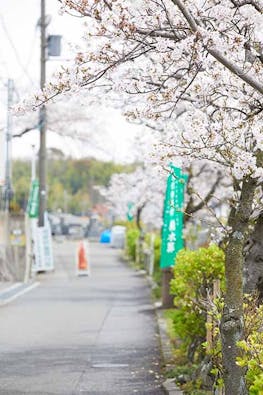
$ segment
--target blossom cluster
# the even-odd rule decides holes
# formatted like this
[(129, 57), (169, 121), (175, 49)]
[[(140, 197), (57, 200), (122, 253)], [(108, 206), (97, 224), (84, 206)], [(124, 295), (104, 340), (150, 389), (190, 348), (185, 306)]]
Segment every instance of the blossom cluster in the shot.
[[(154, 122), (162, 125), (162, 129), (173, 130), (172, 141), (162, 141), (166, 151), (166, 162), (171, 157), (180, 157), (184, 160), (200, 159), (215, 162), (225, 167), (231, 176), (238, 180), (248, 177), (261, 179), (263, 174), (262, 165), (258, 159), (262, 149), (263, 77), (263, 8), (262, 1), (250, 1), (226, 0), (216, 1), (186, 0), (182, 1), (172, 0), (62, 0), (62, 11), (73, 10), (87, 18), (85, 35), (86, 49), (77, 53), (75, 61), (70, 67), (60, 70), (53, 81), (49, 83), (43, 91), (24, 101), (18, 109), (23, 110), (37, 107), (59, 94), (70, 91), (76, 93), (78, 90), (100, 84), (110, 92), (110, 99), (124, 102), (126, 114), (131, 118)], [(179, 109), (183, 102), (183, 112)], [(162, 149), (159, 156), (164, 157)]]

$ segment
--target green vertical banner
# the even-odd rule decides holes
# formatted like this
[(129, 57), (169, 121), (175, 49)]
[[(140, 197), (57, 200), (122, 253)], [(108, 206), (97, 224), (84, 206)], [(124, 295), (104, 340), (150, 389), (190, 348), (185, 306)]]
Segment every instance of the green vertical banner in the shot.
[(171, 171), (167, 181), (166, 194), (164, 204), (163, 226), (162, 231), (162, 241), (160, 267), (163, 269), (174, 266), (176, 254), (183, 248), (183, 213), (184, 195), (184, 191), (188, 176), (186, 174), (182, 174), (181, 169), (170, 165)]
[(29, 199), (27, 209), (27, 213), (30, 219), (31, 218), (36, 218), (38, 217), (39, 207), (39, 181), (37, 180), (33, 180), (31, 184)]
[(128, 208), (128, 210), (126, 216), (128, 221), (131, 222), (133, 219), (133, 210), (134, 204), (130, 202), (129, 202), (127, 206)]

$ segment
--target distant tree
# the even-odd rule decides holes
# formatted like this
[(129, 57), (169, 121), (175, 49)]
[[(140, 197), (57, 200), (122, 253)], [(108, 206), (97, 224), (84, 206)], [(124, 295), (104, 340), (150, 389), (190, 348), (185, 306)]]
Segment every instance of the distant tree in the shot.
[[(62, 159), (50, 159), (48, 162), (48, 210), (64, 209), (65, 207), (73, 213), (81, 213), (88, 210), (95, 202), (90, 199), (94, 194), (93, 189), (95, 185), (100, 185), (104, 186), (108, 185), (111, 175), (119, 171), (130, 170), (131, 166), (120, 165), (110, 162), (101, 162), (94, 159), (85, 159), (77, 160), (64, 158)], [(26, 208), (29, 194), (31, 173), (31, 165), (29, 161), (21, 160), (15, 160), (13, 164), (13, 182), (14, 192), (13, 205), (16, 209), (25, 210)]]

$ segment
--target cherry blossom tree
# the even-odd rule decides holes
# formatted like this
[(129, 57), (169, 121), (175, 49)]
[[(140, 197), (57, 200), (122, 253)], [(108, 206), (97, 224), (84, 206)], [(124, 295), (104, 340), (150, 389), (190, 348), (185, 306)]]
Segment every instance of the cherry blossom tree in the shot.
[[(164, 128), (174, 130), (172, 141), (166, 141), (158, 148), (163, 158), (181, 158), (183, 162), (198, 160), (214, 163), (233, 181), (233, 193), (229, 219), (226, 229), (225, 247), (226, 287), (225, 302), (221, 325), (221, 331), (225, 389), (226, 394), (238, 395), (247, 393), (244, 377), (245, 371), (235, 363), (239, 352), (236, 342), (243, 337), (243, 274), (243, 250), (249, 234), (249, 225), (257, 191), (261, 186), (263, 171), (262, 137), (263, 81), (263, 7), (262, 0), (154, 0), (61, 0), (63, 10), (77, 13), (88, 19), (86, 37), (87, 47), (78, 52), (75, 63), (71, 67), (61, 70), (43, 91), (25, 100), (18, 110), (37, 107), (58, 95), (71, 90), (76, 93), (85, 87), (90, 92), (96, 86), (126, 99), (129, 94), (132, 98), (140, 96), (139, 106), (132, 99), (126, 113), (131, 117), (162, 123)], [(178, 105), (183, 107), (180, 117), (181, 128), (175, 127), (178, 123)]]
[(121, 219), (126, 219), (129, 205), (132, 205), (132, 210), (138, 229), (142, 231), (142, 221), (145, 225), (149, 225), (156, 229), (160, 229), (162, 222), (163, 199), (165, 188), (165, 174), (160, 174), (151, 166), (145, 166), (143, 167), (138, 167), (133, 173), (126, 173), (114, 174), (111, 178), (109, 187), (100, 191), (100, 192), (111, 204), (116, 215)]
[[(106, 133), (106, 130), (98, 116), (97, 106), (90, 100), (86, 101), (85, 97), (80, 98), (72, 97), (66, 99), (62, 98), (55, 103), (47, 106), (48, 111), (47, 116), (47, 125), (48, 131), (53, 132), (64, 137), (68, 137), (87, 145), (87, 141), (90, 147), (104, 152), (105, 145), (101, 144), (101, 136), (99, 139), (98, 130), (100, 130), (100, 135)], [(31, 131), (39, 128), (39, 117), (37, 112), (29, 112), (20, 117), (14, 118), (14, 129), (13, 138), (19, 138)]]
[(100, 191), (101, 193), (111, 205), (115, 214), (120, 218), (126, 220), (128, 213), (133, 214), (139, 233), (136, 255), (139, 263), (143, 263), (143, 252), (145, 236), (145, 227), (151, 230), (160, 230), (162, 223), (163, 205), (166, 177), (164, 173), (158, 174), (153, 166), (141, 166), (131, 173), (114, 174), (111, 178), (109, 187)]

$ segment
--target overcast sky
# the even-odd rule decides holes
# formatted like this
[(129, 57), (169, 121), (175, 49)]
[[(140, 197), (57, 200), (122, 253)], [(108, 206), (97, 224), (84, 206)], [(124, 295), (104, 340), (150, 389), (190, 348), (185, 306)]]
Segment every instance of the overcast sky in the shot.
[[(37, 25), (40, 15), (40, 0), (0, 0), (0, 105), (0, 127), (5, 126), (6, 108), (6, 100), (7, 94), (6, 89), (7, 79), (10, 78), (14, 80), (17, 95), (21, 97), (39, 86), (40, 62), (40, 33)], [(105, 158), (123, 161), (131, 160), (131, 140), (139, 129), (127, 123), (116, 110), (112, 112), (111, 123), (107, 122), (109, 111), (102, 108), (100, 114), (102, 119), (101, 126), (104, 130), (102, 136), (108, 135), (108, 140), (104, 152), (97, 150), (97, 155)], [(60, 16), (58, 12), (60, 3), (56, 0), (46, 0), (46, 14), (51, 16), (51, 21), (47, 30), (48, 34), (61, 34), (63, 38), (62, 44), (63, 52), (60, 60), (48, 60), (47, 65), (47, 80), (60, 64), (71, 57), (70, 43), (80, 43), (83, 32), (82, 19), (66, 15)], [(82, 156), (89, 152), (89, 147), (78, 143), (70, 143), (68, 139), (64, 140), (55, 133), (50, 133), (48, 137), (48, 146), (53, 146), (57, 148), (68, 146), (64, 153), (69, 155)], [(31, 144), (38, 145), (38, 132), (34, 131), (22, 139), (13, 139), (13, 156), (29, 156), (31, 151)], [(19, 131), (14, 129), (14, 133)]]

